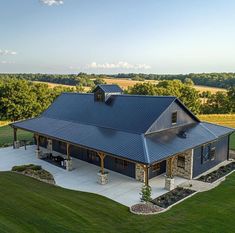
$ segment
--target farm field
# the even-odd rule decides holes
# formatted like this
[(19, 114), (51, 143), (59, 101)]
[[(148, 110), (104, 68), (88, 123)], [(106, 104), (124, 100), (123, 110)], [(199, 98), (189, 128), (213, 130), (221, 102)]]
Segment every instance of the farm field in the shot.
[[(127, 89), (127, 88), (132, 86), (138, 83), (149, 82), (153, 84), (155, 84), (159, 81), (154, 80), (138, 81), (131, 80), (127, 79), (105, 78), (104, 81), (108, 84), (116, 84), (123, 88), (123, 89)], [(200, 92), (207, 91), (209, 91), (214, 94), (215, 93), (219, 91), (226, 91), (226, 89), (220, 88), (211, 87), (195, 85), (194, 87)], [(49, 84), (47, 85), (51, 88), (52, 88), (56, 86), (70, 87), (74, 87), (71, 85), (66, 85), (53, 83), (47, 82), (34, 81), (34, 82), (39, 83)], [(84, 87), (85, 91), (88, 91), (92, 88), (88, 87)]]
[(230, 194), (235, 193), (235, 173), (228, 176), (224, 182), (214, 189), (203, 193), (199, 193), (174, 207), (168, 211), (159, 215), (145, 216), (140, 216), (134, 215), (129, 212), (128, 208), (107, 198), (94, 194), (64, 189), (57, 186), (50, 185), (22, 175), (10, 172), (0, 172), (0, 185), (3, 187), (0, 193), (1, 202), (0, 209), (0, 232), (4, 232), (13, 233), (17, 232), (52, 233), (69, 232), (73, 233), (80, 232), (108, 232), (112, 233), (119, 232), (154, 232), (168, 233), (183, 232), (187, 233), (228, 232), (234, 232), (234, 220), (235, 196)]
[[(210, 115), (199, 115), (199, 117), (202, 121), (206, 121), (221, 125), (229, 127), (235, 128), (235, 114), (212, 114)], [(235, 150), (235, 133), (233, 133), (230, 138), (230, 148)]]

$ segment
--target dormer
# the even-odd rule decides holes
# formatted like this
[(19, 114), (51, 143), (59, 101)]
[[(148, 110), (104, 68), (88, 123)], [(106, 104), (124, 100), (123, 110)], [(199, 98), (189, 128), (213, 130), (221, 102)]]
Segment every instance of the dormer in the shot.
[(110, 97), (114, 95), (120, 95), (124, 92), (123, 91), (118, 85), (112, 84), (99, 84), (101, 85), (97, 85), (95, 89), (93, 90), (94, 96), (94, 101), (99, 102), (107, 102)]

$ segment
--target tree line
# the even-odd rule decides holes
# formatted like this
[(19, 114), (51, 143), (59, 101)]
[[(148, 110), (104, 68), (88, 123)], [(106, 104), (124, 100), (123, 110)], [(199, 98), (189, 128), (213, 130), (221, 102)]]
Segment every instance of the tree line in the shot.
[(224, 92), (220, 91), (214, 94), (208, 91), (200, 93), (193, 87), (193, 82), (189, 80), (185, 83), (184, 83), (179, 80), (164, 80), (166, 81), (161, 81), (157, 84), (153, 84), (149, 82), (135, 84), (133, 87), (128, 88), (127, 93), (132, 94), (146, 95), (175, 96), (179, 98), (186, 106), (190, 110), (195, 114), (226, 114), (235, 113), (235, 87), (231, 87), (227, 92), (223, 91)]
[[(84, 88), (80, 85), (73, 87), (58, 86), (51, 88), (46, 84), (33, 82), (20, 78), (4, 77), (6, 78), (0, 78), (0, 120), (6, 120), (15, 121), (38, 116), (53, 102), (55, 98), (63, 92), (84, 92)], [(217, 92), (215, 95), (208, 92), (199, 93), (193, 86), (193, 82), (189, 79), (184, 82), (184, 83), (179, 80), (167, 80), (158, 82), (158, 84), (154, 84), (147, 82), (143, 83), (139, 83), (127, 89), (125, 92), (129, 94), (150, 95), (164, 95), (177, 96), (194, 114), (208, 114), (213, 113), (218, 114), (235, 113), (235, 87), (231, 87), (227, 92)], [(92, 81), (97, 84), (105, 82), (100, 78)], [(90, 93), (93, 89), (93, 85), (89, 91)]]
[(77, 86), (76, 85), (92, 87), (96, 85), (95, 80), (100, 80), (106, 78), (122, 78), (141, 81), (148, 80), (155, 80), (159, 81), (168, 80), (174, 80), (176, 79), (184, 82), (189, 79), (193, 81), (197, 85), (201, 85), (215, 87), (224, 88), (228, 89), (233, 86), (235, 86), (235, 73), (206, 73), (196, 74), (192, 73), (188, 74), (178, 74), (174, 75), (164, 74), (141, 74), (143, 73), (137, 74), (135, 73), (111, 75), (108, 76), (104, 74), (89, 74), (85, 73), (73, 74), (42, 74), (0, 74), (0, 78), (12, 78), (23, 79), (33, 81), (49, 82), (54, 83)]
[(210, 86), (211, 87), (225, 88), (227, 89), (233, 86), (235, 86), (235, 73), (203, 73), (197, 74), (193, 73), (187, 74), (178, 74), (174, 75), (160, 74), (139, 74), (132, 73), (128, 74), (122, 74), (112, 75), (113, 78), (124, 78), (141, 81), (146, 80), (156, 80), (160, 81), (165, 80), (175, 80), (175, 79), (179, 80), (183, 82), (187, 79), (191, 79), (196, 85)]

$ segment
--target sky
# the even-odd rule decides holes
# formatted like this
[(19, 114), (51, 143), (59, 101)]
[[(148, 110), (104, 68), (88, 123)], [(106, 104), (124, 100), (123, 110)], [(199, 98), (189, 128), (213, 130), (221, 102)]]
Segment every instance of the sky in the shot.
[(235, 72), (235, 0), (117, 0), (0, 0), (0, 73), (77, 73), (81, 72), (113, 74), (120, 73), (145, 73), (172, 74), (214, 72)]

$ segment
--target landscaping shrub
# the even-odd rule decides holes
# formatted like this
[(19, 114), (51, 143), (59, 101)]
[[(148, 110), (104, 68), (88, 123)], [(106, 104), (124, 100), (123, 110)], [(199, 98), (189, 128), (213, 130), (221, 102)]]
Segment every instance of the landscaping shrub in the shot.
[(140, 192), (141, 197), (141, 201), (146, 202), (146, 203), (151, 201), (152, 200), (151, 196), (151, 192), (152, 190), (150, 186), (144, 186), (146, 185), (142, 186), (141, 193)]

